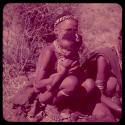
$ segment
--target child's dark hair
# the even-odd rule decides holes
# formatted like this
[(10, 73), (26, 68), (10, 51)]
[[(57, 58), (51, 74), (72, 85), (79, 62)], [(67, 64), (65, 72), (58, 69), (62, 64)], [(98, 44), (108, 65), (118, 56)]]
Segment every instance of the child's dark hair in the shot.
[(82, 36), (78, 34), (72, 33), (67, 33), (63, 35), (62, 39), (71, 41), (82, 42)]

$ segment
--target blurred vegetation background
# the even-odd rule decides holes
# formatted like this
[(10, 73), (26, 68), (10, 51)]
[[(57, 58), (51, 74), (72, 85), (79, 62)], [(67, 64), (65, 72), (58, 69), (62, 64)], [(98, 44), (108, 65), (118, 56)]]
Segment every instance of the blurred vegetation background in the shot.
[(118, 39), (119, 32), (122, 26), (122, 8), (117, 4), (95, 4), (97, 3), (91, 4), (65, 3), (52, 3), (54, 4), (46, 3), (18, 3), (12, 4), (14, 3), (9, 3), (4, 6), (3, 11), (3, 98), (3, 115), (6, 120), (11, 120), (12, 118), (11, 112), (9, 109), (12, 102), (9, 101), (18, 90), (25, 85), (28, 80), (28, 75), (34, 73), (39, 54), (42, 48), (51, 43), (47, 43), (42, 37), (47, 34), (53, 31), (53, 24), (57, 16), (64, 11), (69, 11), (78, 18), (79, 22), (79, 32), (83, 38), (83, 42), (87, 48), (83, 49), (81, 48), (80, 54), (82, 63), (90, 52), (101, 47), (107, 47), (105, 46), (111, 47), (115, 46)]

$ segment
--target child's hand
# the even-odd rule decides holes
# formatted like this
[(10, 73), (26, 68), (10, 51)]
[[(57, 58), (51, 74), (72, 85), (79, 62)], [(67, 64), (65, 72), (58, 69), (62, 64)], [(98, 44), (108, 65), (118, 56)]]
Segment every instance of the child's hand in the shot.
[(76, 66), (71, 68), (70, 67), (68, 74), (71, 74), (75, 72), (79, 67), (80, 66)]
[(75, 61), (71, 64), (71, 68), (69, 70), (69, 74), (71, 74), (75, 71), (80, 67), (79, 61)]
[(80, 64), (78, 60), (74, 61), (73, 61), (71, 65), (71, 67), (80, 66)]
[(64, 66), (66, 68), (70, 68), (73, 62), (73, 61), (69, 59), (65, 59), (61, 61), (60, 60), (60, 64)]
[(57, 68), (57, 72), (62, 73), (66, 73), (69, 69), (70, 68), (73, 61), (69, 59), (63, 59), (63, 58), (59, 60), (58, 63)]

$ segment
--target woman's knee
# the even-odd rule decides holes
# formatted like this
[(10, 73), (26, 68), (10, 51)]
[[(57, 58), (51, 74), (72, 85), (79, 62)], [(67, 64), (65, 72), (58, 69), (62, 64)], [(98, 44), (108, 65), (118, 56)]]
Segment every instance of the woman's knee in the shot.
[(79, 84), (78, 78), (75, 76), (67, 76), (69, 77), (65, 78), (60, 87), (60, 90), (64, 91), (60, 93), (64, 93), (68, 95), (69, 93), (70, 95), (78, 88)]
[(78, 78), (76, 76), (70, 75), (72, 76), (68, 76), (65, 80), (70, 84), (74, 84), (74, 85), (78, 83)]
[(95, 85), (94, 80), (93, 80), (89, 78), (87, 79), (83, 82), (81, 86), (85, 88), (88, 93), (92, 91), (95, 87)]

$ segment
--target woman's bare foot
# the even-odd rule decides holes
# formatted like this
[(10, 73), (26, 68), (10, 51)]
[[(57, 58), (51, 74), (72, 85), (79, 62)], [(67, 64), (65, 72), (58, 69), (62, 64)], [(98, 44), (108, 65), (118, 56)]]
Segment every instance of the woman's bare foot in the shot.
[(43, 93), (40, 93), (39, 98), (39, 102), (44, 103), (48, 103), (52, 100), (50, 99), (53, 99), (53, 95), (52, 92), (47, 91)]
[(35, 100), (31, 106), (31, 110), (27, 113), (27, 117), (29, 121), (36, 121), (35, 117), (36, 113), (36, 109), (38, 104), (38, 100)]

